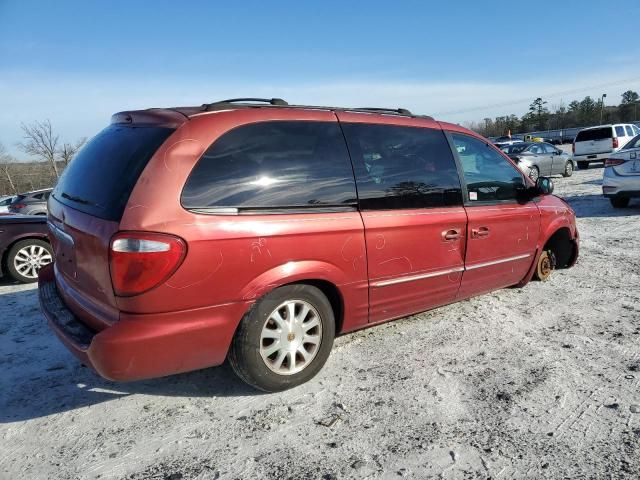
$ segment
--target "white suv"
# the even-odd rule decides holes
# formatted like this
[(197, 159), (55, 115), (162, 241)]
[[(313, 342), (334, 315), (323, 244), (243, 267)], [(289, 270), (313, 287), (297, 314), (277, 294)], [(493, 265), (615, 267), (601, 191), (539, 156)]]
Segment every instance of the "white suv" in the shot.
[(612, 152), (617, 152), (634, 137), (640, 133), (640, 129), (632, 124), (613, 124), (586, 128), (579, 131), (573, 143), (573, 157), (580, 169), (587, 169), (590, 162), (602, 162), (606, 160)]

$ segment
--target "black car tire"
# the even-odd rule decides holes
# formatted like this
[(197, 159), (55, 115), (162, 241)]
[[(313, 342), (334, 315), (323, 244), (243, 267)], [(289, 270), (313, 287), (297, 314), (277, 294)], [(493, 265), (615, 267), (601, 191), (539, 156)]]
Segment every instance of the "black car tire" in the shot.
[(584, 170), (588, 169), (589, 167), (589, 162), (585, 161), (578, 161), (577, 164), (579, 169)]
[(610, 200), (611, 203), (614, 208), (627, 208), (630, 202), (630, 198), (628, 197), (611, 197)]
[(538, 167), (534, 165), (535, 166), (530, 167), (528, 177), (535, 183), (539, 177), (540, 176)]
[(566, 162), (563, 173), (562, 174), (563, 177), (568, 177), (572, 176), (573, 172), (573, 164), (570, 160)]
[[(236, 374), (245, 382), (257, 389), (267, 392), (282, 391), (299, 385), (308, 381), (318, 373), (328, 358), (332, 348), (335, 335), (335, 319), (331, 304), (321, 290), (313, 286), (304, 284), (295, 284), (281, 287), (262, 297), (247, 313), (242, 320), (234, 336), (228, 356), (229, 362)], [(320, 320), (321, 326), (320, 343), (313, 357), (300, 372), (289, 374), (278, 374), (268, 366), (261, 353), (261, 347), (266, 349), (270, 346), (263, 347), (263, 330), (268, 323), (271, 316), (285, 302), (301, 301), (312, 306)]]
[(30, 246), (41, 247), (44, 249), (51, 259), (53, 259), (53, 255), (51, 245), (45, 241), (37, 239), (26, 239), (17, 242), (12, 246), (8, 253), (6, 260), (6, 268), (9, 275), (15, 280), (22, 283), (32, 283), (37, 281), (37, 277), (34, 278), (24, 275), (17, 270), (15, 264), (16, 255), (26, 247), (32, 247)]

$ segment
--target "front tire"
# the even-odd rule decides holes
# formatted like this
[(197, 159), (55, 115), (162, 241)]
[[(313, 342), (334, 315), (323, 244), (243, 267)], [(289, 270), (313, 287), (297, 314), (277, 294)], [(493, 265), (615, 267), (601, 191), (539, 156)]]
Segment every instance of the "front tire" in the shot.
[(7, 270), (10, 276), (15, 280), (22, 283), (31, 283), (37, 281), (39, 269), (53, 261), (53, 254), (50, 244), (42, 240), (34, 239), (27, 239), (15, 243), (11, 248), (7, 256)]
[(564, 177), (568, 177), (572, 176), (573, 172), (573, 164), (571, 161), (567, 161), (565, 165), (564, 170), (562, 176)]
[(233, 339), (228, 357), (230, 364), (237, 375), (244, 381), (255, 388), (268, 392), (275, 392), (292, 388), (308, 381), (318, 373), (325, 363), (331, 351), (335, 335), (335, 318), (330, 302), (320, 289), (307, 284), (295, 284), (281, 287), (267, 294), (255, 304), (243, 318)]
[(626, 197), (613, 197), (609, 199), (611, 203), (614, 208), (627, 208), (630, 202), (630, 198)]

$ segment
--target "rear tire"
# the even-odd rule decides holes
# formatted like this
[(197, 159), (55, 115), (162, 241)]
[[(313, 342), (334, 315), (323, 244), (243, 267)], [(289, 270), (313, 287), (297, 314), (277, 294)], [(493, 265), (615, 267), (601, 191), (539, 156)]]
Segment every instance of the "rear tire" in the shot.
[(589, 167), (589, 162), (585, 161), (578, 161), (577, 164), (579, 169), (584, 170), (588, 169)]
[[(228, 356), (229, 362), (236, 374), (245, 382), (257, 389), (267, 392), (275, 392), (292, 388), (308, 381), (318, 373), (325, 363), (331, 351), (335, 335), (335, 318), (330, 302), (320, 289), (310, 285), (296, 284), (281, 287), (267, 294), (256, 303), (243, 318), (233, 339)], [(301, 340), (308, 339), (308, 343)]]
[(627, 208), (630, 202), (630, 198), (626, 197), (617, 197), (613, 198), (613, 197), (609, 199), (611, 203), (614, 208)]
[(528, 175), (531, 180), (535, 183), (539, 177), (539, 171), (538, 167), (534, 166), (533, 166), (529, 168), (529, 173)]
[(573, 164), (571, 161), (567, 161), (565, 165), (564, 170), (562, 176), (564, 177), (568, 177), (572, 176), (573, 172)]
[(15, 280), (22, 283), (31, 283), (37, 281), (40, 268), (50, 263), (53, 259), (53, 254), (50, 244), (42, 240), (34, 239), (27, 239), (15, 243), (11, 248), (7, 256), (7, 273)]

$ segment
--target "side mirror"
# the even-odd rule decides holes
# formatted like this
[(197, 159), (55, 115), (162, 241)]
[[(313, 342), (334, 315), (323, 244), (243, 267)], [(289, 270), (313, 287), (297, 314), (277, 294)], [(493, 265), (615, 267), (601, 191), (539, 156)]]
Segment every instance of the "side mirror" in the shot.
[(552, 194), (554, 190), (554, 186), (553, 182), (550, 178), (546, 177), (539, 177), (536, 182), (536, 190), (539, 194), (543, 195), (547, 195)]

